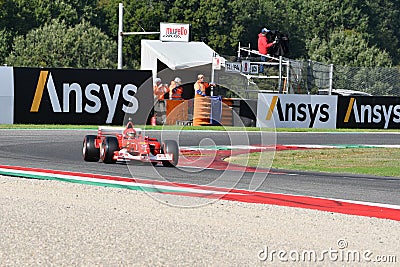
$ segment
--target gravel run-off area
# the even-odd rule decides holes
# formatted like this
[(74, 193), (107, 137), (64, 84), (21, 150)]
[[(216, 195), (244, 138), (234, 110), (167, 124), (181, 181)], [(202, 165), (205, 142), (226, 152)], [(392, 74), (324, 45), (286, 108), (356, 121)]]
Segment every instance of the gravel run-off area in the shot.
[[(264, 266), (268, 265), (325, 266), (350, 266), (365, 265), (368, 261), (370, 266), (400, 266), (400, 222), (389, 220), (270, 205), (251, 204), (219, 200), (209, 204), (190, 208), (169, 205), (159, 201), (156, 193), (151, 194), (132, 190), (50, 181), (0, 176), (0, 266)], [(175, 202), (181, 198), (184, 202), (184, 197), (172, 196)]]

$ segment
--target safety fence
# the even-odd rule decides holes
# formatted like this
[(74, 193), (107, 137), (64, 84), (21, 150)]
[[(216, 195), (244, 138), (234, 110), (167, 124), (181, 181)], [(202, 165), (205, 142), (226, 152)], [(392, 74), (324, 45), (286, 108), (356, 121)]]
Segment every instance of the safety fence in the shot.
[[(280, 65), (276, 63), (279, 59), (268, 58), (267, 62), (261, 62), (260, 57), (257, 51), (246, 48), (241, 48), (245, 53), (237, 57), (228, 56), (224, 57), (228, 62), (237, 62), (250, 61), (250, 65), (256, 65), (265, 64), (264, 73), (248, 74), (242, 73), (242, 78), (232, 78), (228, 74), (220, 73), (218, 77), (220, 82), (242, 97), (253, 99), (257, 98), (257, 93), (262, 92), (277, 93), (300, 94), (319, 94), (324, 91), (341, 89), (357, 91), (375, 96), (400, 96), (400, 67), (394, 67), (389, 68), (379, 67), (352, 67), (328, 64), (310, 60), (296, 60), (285, 58), (280, 59), (284, 63)], [(285, 69), (288, 64), (289, 68)]]
[(306, 61), (290, 60), (290, 78), (289, 82), (292, 93), (304, 93), (317, 94), (319, 91), (329, 89), (331, 70), (333, 78), (332, 85), (333, 89), (345, 89), (358, 91), (370, 94), (376, 96), (400, 96), (400, 69), (397, 67), (388, 68), (380, 67), (369, 68), (365, 67), (351, 67), (336, 65), (330, 65), (310, 60)]

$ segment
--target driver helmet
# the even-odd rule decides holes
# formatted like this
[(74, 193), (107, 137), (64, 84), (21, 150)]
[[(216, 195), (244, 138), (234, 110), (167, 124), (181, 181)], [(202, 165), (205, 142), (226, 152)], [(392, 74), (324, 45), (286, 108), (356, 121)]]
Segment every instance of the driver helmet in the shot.
[(136, 134), (135, 130), (130, 130), (132, 131), (128, 131), (127, 134), (128, 137), (135, 137), (136, 135)]

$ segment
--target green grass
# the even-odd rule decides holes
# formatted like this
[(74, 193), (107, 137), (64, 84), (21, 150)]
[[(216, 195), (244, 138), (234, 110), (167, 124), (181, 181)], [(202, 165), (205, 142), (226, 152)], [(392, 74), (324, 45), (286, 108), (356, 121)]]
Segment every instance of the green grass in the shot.
[[(223, 126), (190, 126), (168, 125), (159, 125), (155, 126), (149, 125), (134, 125), (137, 127), (149, 130), (203, 130), (216, 131), (261, 131), (259, 130), (270, 132), (274, 132), (274, 129), (262, 129), (255, 127), (245, 127)], [(48, 124), (44, 125), (36, 124), (0, 124), (0, 129), (97, 129), (99, 125), (70, 125)], [(124, 125), (118, 126), (114, 125), (116, 127), (120, 127)]]
[[(250, 127), (235, 127), (229, 126), (225, 127), (219, 126), (189, 126), (167, 125), (163, 126), (161, 125), (154, 126), (148, 125), (134, 125), (137, 127), (149, 130), (199, 130), (235, 131), (260, 131), (260, 128)], [(36, 124), (0, 124), (0, 129), (97, 129), (99, 125), (63, 125), (53, 124), (55, 125), (49, 124), (44, 125)], [(273, 129), (263, 129), (271, 132)], [(120, 125), (120, 127), (124, 125)]]
[(98, 126), (90, 125), (69, 125), (49, 124), (43, 125), (39, 124), (0, 124), (0, 129), (97, 129)]
[(343, 173), (362, 174), (382, 176), (400, 177), (400, 168), (399, 164), (400, 156), (400, 149), (396, 148), (340, 148), (336, 149), (320, 149), (292, 150), (276, 151), (274, 157), (272, 152), (255, 153), (249, 154), (249, 160), (246, 155), (234, 156), (228, 161), (238, 164), (243, 164), (248, 160), (248, 166), (270, 167), (272, 160), (265, 160), (266, 157), (273, 158), (272, 167), (281, 169), (324, 172)]
[[(147, 125), (135, 125), (138, 127), (143, 128), (149, 130), (195, 130), (230, 131), (247, 131), (286, 132), (389, 132), (400, 132), (400, 129), (392, 129), (388, 130), (380, 129), (321, 129), (299, 128), (278, 128), (274, 129), (270, 128), (245, 127), (223, 126), (189, 126), (167, 125), (164, 126), (160, 125), (155, 126)], [(50, 124), (0, 124), (0, 129), (97, 129), (99, 125), (72, 125)]]

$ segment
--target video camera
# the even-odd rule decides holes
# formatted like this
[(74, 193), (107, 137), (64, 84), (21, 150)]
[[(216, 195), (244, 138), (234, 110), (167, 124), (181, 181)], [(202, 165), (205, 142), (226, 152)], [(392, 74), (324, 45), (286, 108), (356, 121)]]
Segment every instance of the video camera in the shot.
[(274, 45), (268, 49), (268, 54), (272, 56), (287, 56), (289, 52), (289, 40), (288, 35), (282, 33), (277, 30), (272, 30), (267, 33), (267, 38), (269, 43), (275, 41), (277, 42)]

